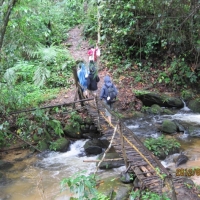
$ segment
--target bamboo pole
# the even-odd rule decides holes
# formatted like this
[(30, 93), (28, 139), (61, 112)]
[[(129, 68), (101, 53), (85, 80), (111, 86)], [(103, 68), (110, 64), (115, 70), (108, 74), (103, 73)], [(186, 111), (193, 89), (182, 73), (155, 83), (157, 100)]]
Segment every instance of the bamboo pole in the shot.
[(101, 129), (100, 126), (100, 116), (98, 104), (97, 96), (95, 96), (96, 110), (97, 108), (98, 118), (97, 116), (98, 123), (97, 121), (98, 125), (98, 129), (100, 130)]
[[(119, 161), (124, 159), (122, 158), (115, 158), (113, 159), (104, 159), (102, 162), (115, 161)], [(102, 161), (100, 160), (83, 160), (83, 162), (100, 162)]]
[(121, 143), (121, 147), (123, 155), (123, 156), (125, 163), (127, 169), (128, 167), (128, 165), (127, 158), (124, 146), (124, 140), (121, 128), (121, 123), (119, 123), (119, 132)]
[[(76, 90), (74, 98), (74, 103), (77, 99), (78, 91), (78, 88), (76, 88)], [(75, 109), (75, 102), (73, 105), (73, 109)]]
[(94, 176), (97, 172), (100, 165), (103, 161), (105, 157), (107, 152), (108, 152), (112, 145), (112, 143), (113, 141), (117, 130), (118, 124), (117, 124), (114, 129), (113, 135), (111, 139), (110, 143), (108, 147), (104, 153), (103, 157), (102, 158), (98, 164), (98, 165), (94, 174)]
[[(65, 106), (69, 106), (75, 103), (78, 103), (88, 101), (94, 100), (94, 98), (87, 98), (89, 99), (84, 99), (72, 102), (61, 104), (54, 105), (50, 106), (46, 106), (37, 108), (33, 108), (28, 110), (22, 110), (14, 112), (8, 113), (9, 115), (22, 113), (23, 112), (29, 112), (34, 111), (38, 109), (46, 109), (50, 108), (59, 107), (59, 108)], [(1, 117), (1, 113), (0, 115)]]

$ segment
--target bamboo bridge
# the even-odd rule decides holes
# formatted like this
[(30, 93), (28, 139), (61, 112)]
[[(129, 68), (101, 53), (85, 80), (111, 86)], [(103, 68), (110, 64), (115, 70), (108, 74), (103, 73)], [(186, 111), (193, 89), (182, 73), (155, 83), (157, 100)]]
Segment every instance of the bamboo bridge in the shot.
[[(147, 189), (153, 192), (157, 193), (161, 196), (165, 191), (170, 197), (170, 199), (175, 200), (185, 200), (183, 199), (192, 200), (200, 199), (200, 198), (197, 194), (189, 189), (185, 183), (184, 177), (171, 175), (170, 173), (153, 154), (149, 151), (132, 131), (125, 126), (123, 122), (115, 116), (113, 112), (107, 108), (112, 116), (112, 123), (109, 123), (105, 114), (105, 106), (100, 99), (96, 97), (94, 100), (87, 101), (81, 102), (83, 107), (83, 103), (93, 121), (96, 126), (103, 136), (107, 139), (124, 161), (127, 169), (133, 172), (139, 180), (141, 184), (141, 189)], [(76, 84), (77, 88), (77, 95), (75, 98), (76, 101), (79, 95), (80, 100), (84, 98), (79, 84), (77, 81), (76, 74), (74, 74)], [(184, 191), (184, 194), (180, 192), (180, 191)]]

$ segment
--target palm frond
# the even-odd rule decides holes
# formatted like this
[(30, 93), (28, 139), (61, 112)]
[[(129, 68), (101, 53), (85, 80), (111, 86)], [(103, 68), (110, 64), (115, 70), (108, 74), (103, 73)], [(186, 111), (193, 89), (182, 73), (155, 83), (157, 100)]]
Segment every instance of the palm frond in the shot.
[(59, 57), (65, 56), (66, 58), (70, 58), (70, 53), (65, 49), (61, 48), (57, 46), (54, 46), (54, 44), (50, 45), (52, 46), (47, 47), (43, 45), (41, 45), (41, 44), (37, 46), (37, 50), (34, 52), (32, 52), (32, 56), (35, 57), (39, 58), (43, 61), (47, 63), (51, 62), (55, 60)]

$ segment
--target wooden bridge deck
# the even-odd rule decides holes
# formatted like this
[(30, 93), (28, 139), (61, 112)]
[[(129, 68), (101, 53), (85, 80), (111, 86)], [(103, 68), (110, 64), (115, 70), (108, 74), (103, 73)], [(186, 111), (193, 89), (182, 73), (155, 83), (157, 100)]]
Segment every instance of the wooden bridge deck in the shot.
[[(188, 200), (193, 199), (200, 199), (197, 194), (194, 193), (188, 188), (184, 182), (184, 177), (171, 176), (169, 173), (160, 162), (143, 144), (132, 131), (125, 126), (119, 119), (112, 115), (112, 124), (109, 124), (105, 116), (105, 106), (100, 100), (96, 100), (97, 104), (93, 101), (86, 104), (86, 106), (88, 113), (92, 118), (99, 130), (104, 136), (107, 140), (111, 141), (111, 138), (113, 134), (115, 127), (120, 124), (120, 128), (117, 129), (117, 133), (113, 141), (112, 145), (116, 150), (122, 158), (127, 159), (127, 167), (129, 164), (129, 170), (133, 171), (142, 184), (142, 189), (148, 189), (153, 192), (160, 194), (163, 192), (168, 191), (174, 192), (175, 197), (172, 199), (178, 199), (182, 200), (186, 199)], [(185, 191), (185, 194), (180, 194), (180, 190)], [(164, 179), (164, 176), (166, 176), (169, 178)], [(119, 136), (121, 132), (121, 137)]]

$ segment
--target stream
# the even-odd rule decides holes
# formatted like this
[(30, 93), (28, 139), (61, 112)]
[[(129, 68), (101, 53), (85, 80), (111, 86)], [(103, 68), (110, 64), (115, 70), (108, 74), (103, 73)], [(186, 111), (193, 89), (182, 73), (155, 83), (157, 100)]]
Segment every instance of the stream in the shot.
[[(68, 190), (61, 191), (61, 182), (63, 178), (67, 178), (78, 172), (85, 171), (84, 173), (89, 174), (96, 171), (96, 163), (92, 162), (83, 162), (90, 160), (96, 160), (96, 156), (86, 156), (83, 149), (84, 144), (88, 140), (80, 140), (71, 144), (69, 152), (61, 153), (48, 151), (38, 154), (34, 154), (27, 150), (20, 151), (20, 150), (4, 155), (3, 160), (13, 164), (9, 167), (5, 167), (4, 169), (0, 169), (0, 200), (37, 200), (41, 199), (56, 200), (66, 200), (70, 199), (70, 191)], [(195, 134), (200, 136), (200, 114), (194, 114), (185, 106), (183, 109), (179, 110), (173, 115), (149, 115), (136, 119), (131, 119), (125, 120), (125, 124), (129, 128), (142, 140), (148, 137), (157, 137), (162, 134), (158, 131), (157, 125), (161, 124), (164, 119), (175, 119), (185, 123), (190, 123), (196, 126)], [(176, 138), (181, 144), (181, 149), (189, 158), (188, 162), (179, 166), (179, 168), (185, 168), (200, 167), (200, 137), (191, 137), (186, 130), (182, 133), (180, 133), (170, 136)], [(109, 170), (98, 170), (97, 175), (104, 179), (104, 178), (118, 176), (120, 172), (125, 170), (125, 166), (120, 168)], [(165, 166), (175, 171), (176, 169), (173, 159), (176, 155), (172, 155), (160, 162)], [(191, 177), (195, 183), (200, 184), (200, 177), (196, 176)]]

